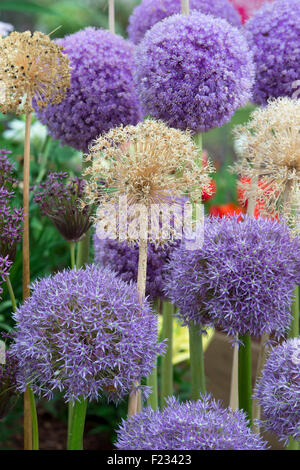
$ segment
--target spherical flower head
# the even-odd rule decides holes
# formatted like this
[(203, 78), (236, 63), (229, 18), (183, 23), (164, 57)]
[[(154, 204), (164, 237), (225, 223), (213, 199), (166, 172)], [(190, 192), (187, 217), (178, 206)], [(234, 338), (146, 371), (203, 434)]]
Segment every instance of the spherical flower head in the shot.
[[(235, 166), (236, 170), (243, 178), (240, 184), (244, 205), (249, 198), (255, 197), (257, 202), (262, 204), (264, 210), (262, 214), (266, 215), (279, 212), (292, 222), (293, 216), (293, 192), (299, 186), (300, 180), (300, 100), (285, 97), (270, 101), (266, 107), (257, 109), (252, 113), (250, 121), (245, 125), (235, 127), (236, 138), (244, 142), (241, 148), (239, 160)], [(259, 181), (257, 185), (248, 184), (249, 178), (253, 181)]]
[(70, 85), (70, 72), (69, 61), (66, 55), (62, 52), (63, 48), (50, 40), (49, 36), (39, 32), (34, 32), (26, 31), (22, 33), (13, 32), (7, 37), (0, 37), (0, 92), (1, 96), (0, 109), (1, 113), (13, 112), (17, 114), (33, 112), (32, 101), (35, 100), (37, 108), (42, 108), (61, 101)]
[(51, 106), (37, 114), (42, 123), (46, 124), (52, 137), (56, 139), (60, 139), (62, 144), (71, 146), (79, 150), (87, 152), (89, 146), (99, 135), (108, 131), (112, 128), (121, 125), (136, 124), (142, 117), (141, 111), (134, 86), (132, 73), (133, 67), (133, 45), (119, 36), (104, 30), (89, 27), (57, 41), (59, 45), (63, 46), (72, 66), (71, 77), (71, 87), (66, 97), (60, 104)]
[[(181, 12), (181, 3), (177, 0), (143, 0), (134, 10), (129, 19), (128, 34), (130, 40), (137, 45), (143, 38), (146, 32), (155, 24), (168, 17)], [(190, 0), (190, 10), (196, 10), (204, 14), (222, 18), (227, 20), (232, 26), (241, 27), (241, 22), (238, 13), (228, 0), (216, 0), (212, 3), (211, 0)]]
[(246, 36), (250, 47), (254, 55), (254, 60), (256, 67), (256, 78), (253, 90), (253, 100), (255, 104), (262, 105), (266, 104), (269, 98), (274, 98), (286, 96), (291, 97), (297, 94), (297, 86), (300, 75), (299, 48), (300, 48), (300, 4), (298, 0), (278, 0), (262, 7), (245, 25)]
[(295, 283), (299, 283), (300, 261), (300, 240), (292, 237), (286, 224), (262, 218), (254, 218), (244, 215), (242, 221), (240, 216), (221, 218), (216, 217), (206, 218), (204, 228), (204, 244), (197, 249), (187, 251), (183, 244), (172, 254), (169, 266), (169, 278), (166, 282), (168, 294), (171, 300), (179, 309), (179, 318), (186, 324), (193, 322), (203, 324), (210, 321), (231, 336), (240, 335), (260, 336), (273, 333), (275, 338), (281, 338), (289, 327), (291, 319), (290, 311)]
[(133, 283), (125, 283), (107, 268), (101, 268), (91, 265), (84, 269), (63, 271), (35, 282), (32, 287), (32, 296), (13, 314), (16, 322), (16, 336), (13, 348), (20, 364), (19, 386), (23, 391), (30, 382), (34, 393), (51, 398), (54, 390), (62, 391), (67, 401), (74, 401), (81, 397), (91, 400), (105, 396), (110, 400), (117, 402), (125, 397), (135, 383), (140, 382), (141, 378), (149, 375), (156, 361), (156, 356), (164, 349), (157, 342), (157, 317), (146, 300), (140, 304), (136, 287)]
[(286, 443), (291, 436), (298, 441), (300, 440), (300, 337), (286, 341), (272, 350), (267, 360), (261, 376), (258, 381), (254, 395), (258, 400), (262, 408), (263, 418), (261, 423), (265, 429), (274, 433), (283, 441)]
[(16, 358), (13, 353), (9, 350), (7, 350), (5, 356), (5, 364), (0, 363), (0, 421), (4, 418), (13, 407), (15, 405), (19, 395), (17, 388), (17, 376), (19, 368), (18, 367), (18, 362)]
[[(190, 196), (193, 201), (200, 200), (203, 192), (211, 192), (209, 173), (214, 171), (208, 162), (205, 167), (198, 164), (199, 156), (198, 149), (189, 133), (167, 127), (163, 122), (149, 119), (137, 125), (115, 128), (97, 139), (86, 158), (87, 162), (91, 162), (86, 171), (87, 181), (85, 190), (87, 203), (100, 204), (94, 221), (106, 230), (106, 225), (111, 223), (113, 217), (112, 212), (115, 208), (119, 208), (119, 216), (127, 212), (131, 227), (140, 222), (141, 217), (149, 223), (155, 214), (158, 224), (158, 231), (147, 226), (143, 237), (155, 243), (161, 243), (165, 241), (164, 235), (160, 229), (160, 222), (162, 214), (167, 212), (172, 205), (174, 217), (181, 216), (182, 205), (178, 201), (184, 196)], [(140, 240), (140, 230), (128, 230), (123, 240), (136, 242)], [(170, 227), (170, 232), (174, 232), (171, 238), (176, 239), (176, 230)], [(117, 229), (117, 239), (121, 239), (121, 230)]]
[(2, 257), (0, 254), (0, 295), (2, 294), (3, 290), (1, 286), (2, 283), (6, 281), (6, 279), (9, 274), (9, 270), (11, 266), (12, 262), (8, 259), (8, 256)]
[(149, 407), (127, 420), (123, 420), (117, 432), (118, 439), (115, 446), (120, 450), (265, 450), (267, 446), (260, 436), (252, 432), (248, 425), (245, 414), (241, 411), (234, 411), (222, 408), (221, 403), (207, 395), (196, 401), (180, 403), (173, 397), (168, 398), (167, 404), (162, 411), (158, 410), (154, 411)]
[[(4, 257), (8, 256), (9, 260), (13, 262), (15, 259), (17, 247), (17, 244), (21, 241), (23, 228), (23, 210), (17, 208), (13, 206), (9, 203), (9, 199), (14, 195), (12, 193), (2, 187), (0, 189), (0, 255)], [(2, 195), (6, 195), (5, 199), (3, 199)]]
[(267, 2), (270, 2), (274, 0), (230, 0), (231, 4), (232, 3), (239, 13), (241, 17), (243, 23), (244, 23), (260, 8)]
[[(138, 269), (139, 249), (137, 245), (133, 245), (126, 242), (120, 242), (116, 240), (106, 239), (99, 239), (95, 232), (94, 239), (94, 249), (95, 263), (101, 266), (107, 266), (118, 274), (118, 276), (126, 282), (137, 281)], [(149, 243), (147, 249), (147, 266), (146, 289), (146, 295), (152, 300), (158, 298), (166, 299), (163, 289), (165, 278), (165, 273), (163, 269), (169, 261), (171, 252), (179, 245), (180, 241), (174, 241), (165, 246), (162, 246)]]
[(40, 184), (33, 199), (39, 206), (43, 215), (47, 215), (61, 234), (68, 242), (77, 242), (81, 240), (91, 226), (91, 208), (85, 205), (81, 206), (80, 202), (84, 194), (85, 180), (78, 177), (69, 178), (67, 173), (59, 172), (61, 173), (50, 173), (44, 183)]
[(16, 183), (17, 179), (13, 176), (15, 171), (15, 167), (13, 163), (11, 163), (8, 157), (8, 156), (11, 152), (8, 150), (4, 149), (0, 149), (0, 187), (7, 187), (9, 188)]
[(251, 91), (254, 79), (254, 67), (251, 54), (244, 36), (237, 28), (233, 27), (225, 20), (196, 12), (192, 12), (189, 16), (181, 15), (174, 15), (156, 24), (145, 36), (137, 48), (135, 59), (136, 66), (135, 77), (138, 92), (145, 114), (164, 121), (171, 127), (182, 129), (189, 129), (195, 132), (203, 132), (222, 125), (227, 122), (238, 108), (246, 104), (251, 97)]

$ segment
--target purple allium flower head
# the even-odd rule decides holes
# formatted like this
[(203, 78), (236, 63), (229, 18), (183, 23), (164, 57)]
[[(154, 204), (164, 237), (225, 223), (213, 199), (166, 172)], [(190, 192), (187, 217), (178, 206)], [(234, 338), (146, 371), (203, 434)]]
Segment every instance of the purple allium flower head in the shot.
[(213, 323), (224, 330), (228, 335), (233, 336), (237, 334), (257, 336), (273, 333), (276, 338), (281, 337), (290, 325), (291, 317), (290, 309), (293, 297), (294, 285), (299, 283), (300, 269), (300, 243), (298, 238), (293, 238), (287, 226), (283, 223), (262, 218), (257, 219), (246, 216), (239, 222), (241, 215), (230, 218), (211, 217), (205, 219), (203, 247), (190, 251), (181, 246), (172, 254), (169, 266), (169, 278), (166, 282), (167, 292), (172, 302), (180, 309), (179, 316), (186, 325), (192, 321), (200, 324)]
[(174, 397), (168, 397), (167, 406), (162, 410), (153, 411), (149, 406), (141, 412), (127, 420), (123, 420), (117, 433), (118, 437), (116, 447), (121, 450), (266, 450), (266, 444), (259, 435), (252, 432), (248, 425), (244, 412), (221, 408), (221, 403), (207, 395), (194, 402), (179, 403)]
[(300, 78), (300, 63), (299, 59), (300, 41), (300, 4), (299, 0), (278, 0), (274, 2), (265, 4), (245, 25), (246, 35), (249, 45), (253, 52), (256, 69), (256, 79), (253, 91), (253, 99), (256, 104), (266, 104), (269, 98), (277, 98), (283, 96), (291, 97), (295, 93), (297, 93), (297, 83)]
[(144, 109), (144, 113), (166, 122), (169, 126), (183, 130), (189, 129), (195, 132), (203, 132), (222, 125), (229, 121), (234, 112), (240, 107), (246, 104), (251, 97), (251, 91), (254, 79), (254, 67), (251, 54), (244, 36), (237, 28), (233, 27), (225, 20), (195, 12), (188, 16), (182, 15), (174, 15), (158, 23), (147, 33), (137, 48), (135, 58), (136, 69), (135, 78), (140, 99)]
[(75, 148), (86, 152), (90, 143), (100, 134), (120, 125), (136, 124), (142, 117), (136, 93), (134, 87), (132, 74), (133, 64), (133, 45), (119, 36), (104, 30), (89, 27), (57, 41), (58, 44), (64, 46), (64, 51), (70, 59), (71, 71), (71, 87), (60, 104), (51, 105), (43, 110), (37, 110), (37, 115), (41, 122), (47, 125), (51, 136), (56, 139), (61, 139), (62, 144), (69, 145)]
[[(129, 38), (133, 43), (138, 44), (143, 38), (146, 32), (154, 25), (165, 18), (181, 12), (181, 5), (179, 0), (143, 0), (134, 10), (129, 20), (128, 32)], [(210, 0), (190, 0), (190, 6), (191, 10), (196, 10), (204, 14), (222, 18), (227, 20), (231, 24), (237, 27), (241, 27), (241, 20), (239, 14), (231, 3), (227, 0), (214, 0), (213, 2)]]
[(15, 170), (15, 166), (9, 161), (8, 156), (11, 152), (8, 150), (4, 149), (0, 149), (0, 187), (4, 186), (5, 187), (9, 187), (14, 184), (15, 184), (17, 180), (16, 179), (13, 175), (13, 174)]
[(266, 430), (273, 432), (286, 443), (290, 437), (300, 441), (300, 337), (289, 340), (275, 347), (271, 352), (269, 357), (266, 362), (262, 375), (259, 379), (255, 390), (254, 395), (258, 400), (262, 408), (263, 416), (262, 424)]
[(85, 180), (78, 177), (69, 178), (67, 173), (59, 172), (61, 173), (50, 173), (44, 183), (40, 184), (34, 197), (34, 200), (39, 206), (43, 215), (48, 216), (62, 236), (69, 242), (76, 242), (81, 240), (91, 226), (91, 222), (90, 218), (92, 210), (90, 206), (81, 207), (80, 202), (84, 195)]
[[(139, 249), (137, 245), (130, 244), (126, 241), (120, 242), (116, 240), (106, 239), (99, 239), (95, 233), (94, 238), (94, 244), (95, 262), (100, 265), (107, 266), (117, 273), (120, 278), (127, 282), (133, 281), (137, 282), (138, 267)], [(170, 253), (179, 245), (179, 241), (172, 241), (168, 244), (163, 246), (160, 245), (156, 246), (152, 243), (148, 243), (147, 264), (146, 295), (151, 299), (160, 298), (167, 298), (163, 289), (165, 278), (165, 272), (163, 269), (170, 259)]]
[(6, 277), (8, 276), (10, 267), (11, 267), (12, 261), (9, 260), (8, 255), (4, 257), (3, 258), (0, 254), (0, 295), (2, 294), (3, 290), (1, 286), (2, 283), (6, 281)]
[(0, 364), (0, 421), (4, 418), (13, 407), (15, 405), (19, 395), (17, 388), (17, 376), (19, 368), (18, 366), (18, 362), (14, 354), (10, 350), (6, 350), (5, 364)]
[(164, 346), (157, 343), (157, 317), (146, 300), (140, 306), (136, 285), (132, 283), (128, 284), (107, 268), (101, 268), (91, 265), (84, 269), (63, 271), (33, 283), (31, 297), (13, 314), (16, 321), (16, 336), (13, 348), (20, 363), (21, 371), (19, 379), (19, 387), (24, 390), (27, 382), (32, 382), (32, 387), (35, 393), (51, 398), (54, 390), (64, 391), (65, 400), (72, 401), (83, 397), (91, 400), (104, 396), (116, 402), (124, 398), (135, 383), (140, 381), (142, 377), (149, 375), (155, 363), (157, 354), (164, 350)]

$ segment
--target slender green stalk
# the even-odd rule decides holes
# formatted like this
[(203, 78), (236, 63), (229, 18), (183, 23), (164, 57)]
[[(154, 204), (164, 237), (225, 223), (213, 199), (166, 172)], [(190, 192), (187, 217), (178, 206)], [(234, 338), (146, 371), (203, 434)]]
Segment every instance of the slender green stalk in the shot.
[(28, 392), (30, 401), (30, 405), (32, 421), (32, 450), (39, 450), (39, 442), (38, 421), (37, 414), (34, 395), (30, 387), (28, 385)]
[(173, 394), (173, 368), (172, 359), (173, 337), (173, 315), (174, 309), (173, 305), (168, 302), (163, 301), (162, 306), (163, 319), (162, 338), (167, 340), (167, 349), (166, 354), (162, 357), (161, 370), (161, 405), (163, 408), (166, 404), (166, 399)]
[(84, 237), (78, 244), (77, 255), (76, 266), (79, 268), (83, 266), (89, 262), (89, 257), (90, 237), (90, 230), (88, 230), (88, 231)]
[(287, 450), (298, 450), (300, 449), (300, 445), (299, 441), (295, 441), (292, 437), (291, 439), (290, 437), (289, 442), (287, 446)]
[(204, 356), (203, 351), (202, 334), (200, 331), (202, 326), (192, 323), (189, 327), (189, 334), (190, 356), (191, 382), (192, 386), (192, 390), (191, 394), (192, 400), (196, 400), (200, 398), (201, 394), (204, 394), (206, 390), (205, 383)]
[(239, 408), (245, 411), (250, 422), (250, 426), (252, 423), (252, 371), (251, 348), (251, 336), (244, 336), (240, 335), (239, 338), (243, 344), (239, 346), (239, 352), (238, 356), (239, 361), (238, 368), (238, 375), (239, 397)]
[(291, 323), (289, 332), (288, 333), (288, 337), (291, 338), (298, 337), (299, 335), (299, 286), (296, 286), (295, 289), (294, 293), (294, 297), (292, 305), (292, 314), (293, 318)]
[(11, 283), (9, 275), (8, 277), (7, 275), (6, 282), (9, 294), (12, 304), (12, 309), (14, 313), (16, 310), (16, 301), (13, 289)]
[(80, 401), (76, 401), (73, 406), (73, 417), (70, 432), (68, 438), (68, 450), (83, 450), (83, 435), (84, 431), (86, 414), (87, 404), (87, 400), (81, 398)]
[(75, 267), (75, 244), (76, 243), (72, 242), (70, 244), (70, 253), (71, 265), (71, 269), (74, 269)]
[(147, 401), (147, 403), (154, 411), (158, 409), (158, 388), (157, 371), (157, 367), (154, 367), (151, 373), (147, 378), (147, 384), (150, 388), (151, 386), (152, 391)]

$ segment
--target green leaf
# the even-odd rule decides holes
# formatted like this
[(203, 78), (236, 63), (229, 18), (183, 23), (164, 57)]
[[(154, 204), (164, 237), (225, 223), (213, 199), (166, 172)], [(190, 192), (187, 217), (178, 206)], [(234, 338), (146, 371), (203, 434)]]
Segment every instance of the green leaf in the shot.
[(13, 1), (7, 0), (9, 1), (1, 1), (0, 6), (0, 10), (13, 11), (18, 11), (31, 13), (42, 14), (40, 13), (55, 15), (57, 14), (53, 9), (40, 5), (30, 1), (25, 1), (23, 0), (19, 1), (17, 0)]

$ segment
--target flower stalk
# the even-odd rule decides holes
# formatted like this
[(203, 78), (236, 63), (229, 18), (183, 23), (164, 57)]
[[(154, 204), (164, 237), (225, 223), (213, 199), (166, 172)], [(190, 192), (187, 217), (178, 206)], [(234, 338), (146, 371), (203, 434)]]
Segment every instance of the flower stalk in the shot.
[(252, 423), (252, 371), (251, 348), (251, 337), (247, 335), (240, 335), (239, 338), (241, 340), (242, 344), (239, 345), (238, 383), (239, 389), (239, 408), (245, 411), (250, 422), (250, 426)]
[(173, 314), (174, 308), (172, 304), (164, 300), (162, 305), (163, 321), (163, 335), (162, 339), (167, 341), (167, 350), (165, 354), (162, 358), (161, 373), (161, 404), (162, 408), (166, 406), (166, 402), (167, 398), (173, 396), (173, 365), (172, 361), (173, 339)]
[(87, 400), (82, 398), (75, 402), (73, 406), (73, 414), (71, 426), (68, 437), (68, 450), (83, 450), (83, 438), (85, 422), (87, 406)]
[(203, 351), (203, 344), (202, 339), (201, 326), (192, 322), (189, 326), (189, 335), (190, 357), (190, 363), (191, 377), (192, 387), (191, 396), (192, 400), (198, 400), (203, 393), (204, 395), (206, 390), (205, 381), (204, 356)]

